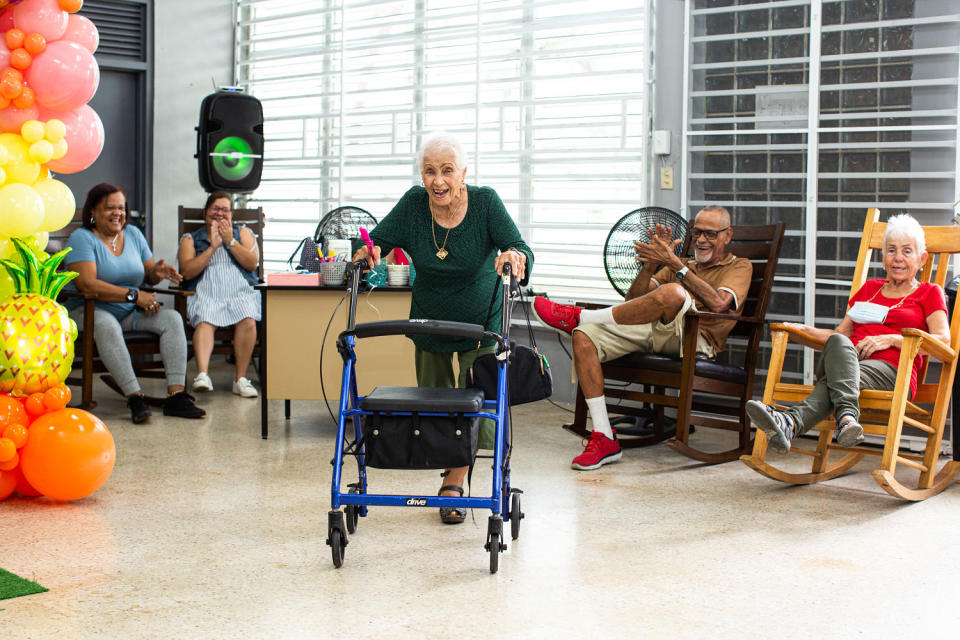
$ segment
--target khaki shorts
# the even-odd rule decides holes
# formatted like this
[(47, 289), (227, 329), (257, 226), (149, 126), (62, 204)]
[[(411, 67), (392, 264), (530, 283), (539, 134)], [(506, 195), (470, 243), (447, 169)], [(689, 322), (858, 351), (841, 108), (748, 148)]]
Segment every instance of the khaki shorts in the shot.
[[(588, 323), (577, 326), (574, 330), (584, 333), (596, 347), (601, 362), (607, 362), (634, 352), (655, 353), (667, 355), (680, 355), (682, 342), (683, 320), (686, 313), (693, 305), (692, 297), (687, 291), (686, 300), (671, 323), (664, 324), (658, 320), (648, 324), (628, 325), (619, 325)], [(713, 346), (701, 332), (697, 341), (697, 356), (713, 360), (714, 355)]]

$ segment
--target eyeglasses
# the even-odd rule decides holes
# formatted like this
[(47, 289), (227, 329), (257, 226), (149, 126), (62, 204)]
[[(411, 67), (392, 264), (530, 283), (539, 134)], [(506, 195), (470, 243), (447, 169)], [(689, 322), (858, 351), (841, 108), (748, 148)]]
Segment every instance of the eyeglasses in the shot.
[(703, 229), (696, 227), (692, 227), (691, 232), (692, 237), (695, 239), (701, 235), (705, 236), (709, 240), (714, 240), (717, 238), (718, 234), (730, 228), (728, 227), (719, 230), (715, 230)]
[(226, 213), (231, 211), (230, 207), (217, 206), (213, 206), (209, 208), (212, 213)]

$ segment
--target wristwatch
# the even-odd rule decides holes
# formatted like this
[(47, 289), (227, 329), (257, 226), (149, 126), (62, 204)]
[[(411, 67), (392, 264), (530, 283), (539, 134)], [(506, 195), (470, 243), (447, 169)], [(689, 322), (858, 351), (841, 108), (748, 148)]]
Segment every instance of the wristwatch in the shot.
[(687, 266), (684, 266), (674, 274), (677, 281), (682, 282), (684, 279), (689, 269)]
[(132, 303), (136, 302), (138, 295), (138, 290), (134, 288), (129, 288), (126, 294), (125, 298), (127, 302)]

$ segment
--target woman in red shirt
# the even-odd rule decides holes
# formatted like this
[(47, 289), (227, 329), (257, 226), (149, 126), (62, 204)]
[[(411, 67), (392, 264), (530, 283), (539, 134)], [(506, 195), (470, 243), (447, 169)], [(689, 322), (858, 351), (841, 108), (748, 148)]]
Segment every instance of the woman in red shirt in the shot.
[[(887, 279), (868, 280), (849, 300), (847, 313), (835, 330), (820, 329), (798, 324), (789, 324), (825, 341), (821, 363), (824, 371), (806, 400), (783, 411), (756, 401), (748, 401), (746, 411), (753, 423), (766, 434), (772, 447), (782, 453), (789, 452), (791, 439), (800, 436), (833, 413), (837, 424), (837, 443), (847, 448), (863, 441), (863, 429), (859, 423), (860, 411), (858, 400), (860, 389), (893, 390), (896, 381), (902, 340), (901, 330), (905, 328), (921, 329), (949, 345), (950, 335), (944, 291), (937, 284), (917, 282), (916, 276), (927, 259), (923, 229), (913, 217), (904, 214), (890, 217), (884, 236), (883, 263)], [(913, 364), (910, 383), (910, 398), (916, 393), (921, 358), (918, 354)]]

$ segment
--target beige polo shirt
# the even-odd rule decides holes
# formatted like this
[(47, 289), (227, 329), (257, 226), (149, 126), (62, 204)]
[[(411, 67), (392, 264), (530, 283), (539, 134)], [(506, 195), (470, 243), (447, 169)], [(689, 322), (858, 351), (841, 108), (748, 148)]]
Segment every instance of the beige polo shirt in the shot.
[[(752, 265), (748, 259), (729, 254), (721, 261), (704, 269), (694, 258), (689, 258), (685, 263), (689, 270), (719, 291), (727, 291), (733, 296), (734, 308), (729, 311), (739, 316), (742, 311), (752, 278)], [(703, 318), (700, 323), (700, 331), (713, 346), (715, 354), (723, 350), (727, 336), (737, 321)], [(665, 267), (655, 273), (651, 280), (658, 286), (672, 282), (677, 282), (674, 272)], [(698, 310), (703, 309), (703, 302), (681, 281), (682, 286), (689, 291)]]

